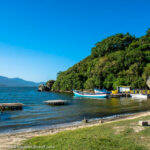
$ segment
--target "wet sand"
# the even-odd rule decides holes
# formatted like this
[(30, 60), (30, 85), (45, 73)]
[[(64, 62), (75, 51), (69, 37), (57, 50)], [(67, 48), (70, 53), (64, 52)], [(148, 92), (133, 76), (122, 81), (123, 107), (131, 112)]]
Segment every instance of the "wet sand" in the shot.
[[(38, 136), (50, 135), (55, 134), (62, 131), (69, 130), (73, 130), (81, 128), (96, 126), (101, 125), (101, 120), (93, 120), (95, 121), (91, 121), (88, 123), (82, 123), (82, 122), (77, 125), (71, 125), (66, 127), (62, 127), (50, 129), (46, 129), (34, 131), (26, 132), (12, 133), (4, 134), (0, 134), (0, 150), (5, 150), (12, 149), (18, 146), (24, 141), (31, 138)], [(137, 118), (145, 116), (149, 116), (150, 115), (150, 111), (145, 111), (147, 112), (139, 112), (134, 114), (123, 116), (116, 117), (112, 118), (106, 119), (103, 120), (103, 124), (108, 123), (124, 120), (134, 119)]]

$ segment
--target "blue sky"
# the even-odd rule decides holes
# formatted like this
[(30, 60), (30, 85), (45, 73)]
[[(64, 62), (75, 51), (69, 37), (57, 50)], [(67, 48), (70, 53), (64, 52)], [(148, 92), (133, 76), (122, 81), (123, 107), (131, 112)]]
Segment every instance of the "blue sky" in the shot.
[(150, 27), (150, 12), (149, 8), (150, 4), (150, 0), (77, 0), (4, 0), (0, 0), (0, 71), (0, 75), (11, 77), (19, 77), (27, 80), (38, 81), (46, 81), (50, 79), (56, 79), (57, 72), (65, 70), (69, 67), (81, 60), (90, 54), (91, 50), (95, 43), (115, 33), (124, 33), (128, 32), (134, 35), (139, 36), (144, 35), (146, 30)]

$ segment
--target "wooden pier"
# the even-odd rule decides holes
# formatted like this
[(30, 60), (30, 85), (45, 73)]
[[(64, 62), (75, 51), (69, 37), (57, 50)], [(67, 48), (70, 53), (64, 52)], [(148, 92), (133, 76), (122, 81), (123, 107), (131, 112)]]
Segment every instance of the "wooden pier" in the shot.
[(1, 112), (7, 110), (22, 110), (23, 104), (21, 103), (0, 103), (0, 110)]
[(64, 100), (49, 100), (47, 101), (43, 101), (47, 104), (52, 105), (64, 105), (68, 103), (68, 101)]
[(117, 94), (112, 94), (109, 96), (113, 98), (122, 97), (130, 97), (130, 93), (119, 93)]

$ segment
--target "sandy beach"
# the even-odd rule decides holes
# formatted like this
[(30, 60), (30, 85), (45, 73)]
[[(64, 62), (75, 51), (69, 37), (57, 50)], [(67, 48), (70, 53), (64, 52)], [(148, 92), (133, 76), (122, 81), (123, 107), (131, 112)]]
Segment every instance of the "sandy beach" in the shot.
[[(40, 130), (27, 132), (11, 133), (7, 134), (0, 134), (0, 150), (6, 150), (14, 148), (18, 146), (24, 141), (30, 138), (32, 138), (38, 136), (50, 135), (67, 130), (75, 130), (75, 129), (88, 127), (97, 126), (102, 124), (100, 120), (96, 120), (88, 123), (81, 123), (77, 125), (73, 125), (65, 127), (61, 127), (57, 128), (49, 129)], [(141, 117), (150, 115), (150, 111), (145, 111), (147, 112), (140, 112), (129, 115), (116, 117), (107, 119), (103, 119), (103, 124), (108, 123), (124, 120), (131, 119), (133, 119)]]

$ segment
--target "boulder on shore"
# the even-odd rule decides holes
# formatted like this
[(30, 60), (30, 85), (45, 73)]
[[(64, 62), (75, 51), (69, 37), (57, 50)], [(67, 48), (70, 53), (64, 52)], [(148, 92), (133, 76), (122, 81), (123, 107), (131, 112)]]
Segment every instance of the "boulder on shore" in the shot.
[(49, 80), (49, 82), (48, 80), (46, 84), (43, 84), (39, 85), (38, 90), (38, 91), (42, 92), (43, 91), (51, 91), (52, 89), (52, 87), (55, 81), (53, 80)]
[(44, 84), (40, 84), (38, 88), (38, 91), (43, 92), (41, 91), (46, 91), (46, 86)]
[(150, 121), (139, 121), (139, 125), (142, 126), (150, 126)]

